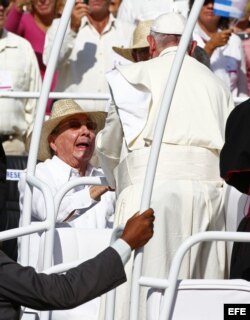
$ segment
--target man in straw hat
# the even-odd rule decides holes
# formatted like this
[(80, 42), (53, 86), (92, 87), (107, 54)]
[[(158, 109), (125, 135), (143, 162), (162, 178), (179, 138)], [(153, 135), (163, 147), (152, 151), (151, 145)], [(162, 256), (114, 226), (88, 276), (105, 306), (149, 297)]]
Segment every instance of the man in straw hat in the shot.
[[(16, 320), (20, 318), (21, 310), (20, 306), (41, 310), (47, 310), (64, 309), (69, 309), (95, 298), (126, 281), (126, 276), (124, 270), (124, 266), (129, 258), (131, 251), (144, 245), (153, 235), (153, 229), (154, 213), (152, 209), (148, 209), (141, 215), (136, 214), (129, 220), (124, 229), (121, 236), (114, 243), (92, 259), (82, 263), (75, 267), (68, 270), (66, 274), (61, 275), (53, 274), (38, 273), (31, 267), (23, 267), (12, 260), (0, 249), (0, 319)], [(1, 191), (0, 196), (0, 216), (5, 209), (6, 177), (6, 159), (4, 150), (0, 142), (0, 187)]]
[[(95, 134), (104, 127), (106, 112), (87, 112), (82, 108), (73, 100), (58, 100), (53, 105), (52, 111), (48, 120), (44, 122), (42, 129), (38, 154), (38, 158), (41, 162), (36, 165), (36, 177), (50, 187), (54, 196), (59, 189), (69, 181), (84, 176), (103, 176), (102, 170), (93, 167), (90, 163), (95, 147)], [(70, 190), (63, 198), (56, 214), (56, 227), (61, 228), (70, 227), (87, 229), (112, 227), (112, 223), (115, 204), (115, 196), (114, 192), (110, 192), (108, 186), (90, 186), (80, 185)], [(38, 189), (34, 187), (33, 192), (31, 213), (32, 215), (32, 221), (41, 221), (45, 219), (47, 214), (44, 200), (42, 192)], [(32, 235), (32, 239), (30, 247), (30, 265), (40, 268), (42, 264), (37, 248), (40, 244), (40, 251), (43, 251), (44, 240), (36, 235)], [(91, 318), (98, 310), (99, 300), (97, 299), (75, 310), (70, 310), (69, 314), (65, 313), (60, 313), (61, 319), (74, 318), (74, 314), (85, 313)], [(69, 255), (68, 249), (61, 240), (54, 250), (56, 260), (62, 260)], [(25, 184), (25, 173), (21, 175), (19, 183), (20, 199), (20, 208), (22, 212), (24, 196)], [(67, 243), (73, 242), (71, 232), (68, 236)], [(63, 254), (57, 258), (57, 251), (62, 251)], [(77, 244), (80, 248), (81, 243)], [(73, 234), (74, 239), (77, 237)]]
[[(39, 163), (36, 168), (36, 177), (50, 186), (55, 193), (64, 183), (78, 177), (85, 176), (103, 176), (102, 170), (93, 167), (90, 163), (95, 147), (95, 135), (104, 125), (106, 112), (87, 112), (72, 100), (59, 100), (54, 103), (52, 111), (48, 120), (44, 122), (42, 130), (38, 154), (38, 159), (43, 162)], [(56, 222), (66, 222), (72, 226), (77, 227), (105, 227), (108, 218), (113, 214), (114, 208), (114, 194), (109, 192), (105, 193), (110, 189), (106, 186), (78, 186), (68, 193), (63, 199), (56, 217)], [(42, 194), (36, 187), (33, 192), (32, 217), (37, 220), (44, 220), (46, 216), (45, 207)], [(19, 188), (21, 209), (23, 201), (25, 182), (25, 173), (20, 177)]]
[(133, 42), (132, 47), (128, 48), (118, 47), (113, 47), (113, 49), (116, 53), (120, 55), (126, 59), (131, 61), (134, 62), (144, 61), (149, 59), (150, 58), (149, 51), (149, 45), (147, 40), (147, 36), (148, 36), (150, 32), (150, 28), (152, 24), (153, 20), (145, 20), (147, 21), (143, 21), (139, 22), (133, 33)]
[[(171, 105), (161, 146), (151, 202), (151, 206), (157, 212), (154, 237), (144, 249), (143, 275), (160, 278), (167, 278), (174, 254), (182, 242), (191, 235), (201, 231), (212, 230), (224, 230), (225, 225), (223, 203), (223, 182), (219, 174), (219, 154), (223, 144), (225, 124), (228, 114), (234, 106), (230, 93), (223, 83), (205, 66), (186, 54), (184, 59)], [(181, 36), (185, 28), (186, 20), (181, 14), (169, 13), (160, 16), (154, 20), (148, 38), (152, 59), (124, 66), (119, 66), (107, 75), (113, 98), (113, 105), (111, 105), (104, 129), (98, 134), (96, 143), (102, 166), (110, 184), (115, 188), (118, 196), (115, 215), (115, 226), (129, 219), (127, 213), (140, 208), (141, 195), (154, 133), (158, 112), (162, 102), (166, 84)], [(224, 243), (204, 243), (192, 248), (190, 253), (186, 255), (181, 267), (180, 278), (223, 278), (226, 274), (226, 255)], [(117, 291), (115, 320), (128, 319), (129, 301), (129, 285), (123, 285)], [(157, 319), (157, 309), (148, 308), (146, 315), (145, 297), (149, 295), (149, 303), (157, 294), (150, 294), (146, 288), (141, 288), (140, 319)], [(108, 143), (115, 132), (116, 139), (112, 144)], [(127, 276), (131, 271), (131, 264), (127, 265)], [(189, 50), (193, 48), (193, 43), (190, 43)]]

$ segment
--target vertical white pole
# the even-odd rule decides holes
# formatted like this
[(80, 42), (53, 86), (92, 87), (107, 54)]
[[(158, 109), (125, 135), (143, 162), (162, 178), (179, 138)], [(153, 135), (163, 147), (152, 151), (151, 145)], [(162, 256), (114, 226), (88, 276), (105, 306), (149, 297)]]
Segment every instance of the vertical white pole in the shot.
[[(46, 71), (41, 90), (41, 93), (38, 102), (36, 117), (35, 119), (28, 160), (27, 167), (27, 174), (31, 175), (35, 175), (35, 169), (37, 158), (38, 149), (40, 138), (41, 130), (43, 123), (45, 112), (47, 102), (52, 81), (53, 76), (55, 69), (59, 53), (64, 36), (71, 14), (73, 6), (74, 6), (75, 0), (67, 0), (60, 23), (57, 32), (51, 52), (49, 61), (47, 66)], [(22, 226), (29, 225), (31, 220), (31, 211), (32, 189), (26, 183), (24, 202), (23, 207)], [(22, 237), (21, 244), (21, 262), (24, 266), (28, 264), (29, 238), (27, 235), (26, 237)]]

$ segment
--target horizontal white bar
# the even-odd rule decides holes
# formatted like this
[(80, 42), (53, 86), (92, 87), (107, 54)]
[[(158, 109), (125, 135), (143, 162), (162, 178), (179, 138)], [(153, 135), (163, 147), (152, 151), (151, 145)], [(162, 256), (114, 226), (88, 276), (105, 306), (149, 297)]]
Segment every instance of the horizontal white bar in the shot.
[(49, 230), (50, 226), (50, 222), (47, 220), (45, 220), (45, 221), (30, 225), (16, 228), (0, 232), (0, 241), (7, 240), (15, 238), (19, 236), (27, 235), (33, 233), (46, 230)]
[[(50, 92), (49, 94), (49, 98), (56, 99), (72, 99), (93, 100), (106, 100), (110, 99), (110, 95), (108, 93), (106, 94), (97, 94), (93, 93), (85, 94), (73, 92)], [(38, 99), (40, 96), (40, 92), (36, 92), (10, 91), (0, 91), (0, 98), (31, 98)]]

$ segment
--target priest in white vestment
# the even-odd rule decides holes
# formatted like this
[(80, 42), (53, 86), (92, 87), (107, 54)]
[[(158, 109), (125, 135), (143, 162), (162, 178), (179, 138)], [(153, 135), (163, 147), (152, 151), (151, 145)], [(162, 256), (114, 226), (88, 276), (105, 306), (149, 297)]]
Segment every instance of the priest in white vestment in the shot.
[[(223, 189), (224, 185), (219, 173), (219, 154), (224, 142), (224, 134), (226, 119), (234, 106), (231, 94), (224, 84), (205, 66), (186, 54), (179, 76), (169, 113), (162, 142), (151, 202), (150, 206), (155, 210), (156, 216), (154, 238), (144, 247), (143, 275), (167, 279), (173, 257), (181, 243), (191, 235), (204, 231), (222, 231), (226, 228), (223, 203)], [(123, 223), (130, 217), (126, 214), (139, 210), (143, 184), (145, 175), (158, 113), (168, 77), (186, 21), (184, 17), (175, 13), (161, 15), (154, 21), (148, 38), (152, 60), (135, 63), (131, 65), (118, 67), (107, 75), (113, 99), (104, 129), (97, 134), (97, 148), (102, 167), (111, 185), (115, 188), (118, 196), (115, 215), (115, 225)], [(226, 247), (224, 242), (205, 242), (192, 248), (185, 257), (179, 274), (180, 278), (223, 278), (227, 275), (226, 264)], [(115, 320), (128, 319), (130, 287), (128, 282), (117, 290), (117, 307), (115, 313)], [(157, 319), (156, 308), (150, 316), (150, 307), (147, 315), (145, 303), (148, 289), (143, 288), (141, 293), (140, 310), (140, 320)], [(132, 262), (126, 266), (128, 279), (131, 273)]]

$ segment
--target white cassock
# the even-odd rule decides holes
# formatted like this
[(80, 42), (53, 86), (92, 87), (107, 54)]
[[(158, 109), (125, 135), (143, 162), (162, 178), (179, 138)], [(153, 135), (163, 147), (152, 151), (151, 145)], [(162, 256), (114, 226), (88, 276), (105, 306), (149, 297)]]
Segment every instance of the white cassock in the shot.
[[(143, 275), (161, 278), (167, 278), (172, 259), (177, 249), (186, 238), (198, 232), (211, 230), (218, 231), (225, 229), (225, 221), (223, 201), (223, 182), (219, 174), (219, 154), (224, 142), (224, 130), (227, 117), (234, 106), (231, 94), (225, 86), (208, 68), (186, 54), (172, 101), (162, 142), (150, 207), (154, 209), (156, 218), (153, 237), (144, 248)], [(143, 183), (147, 168), (147, 162), (158, 112), (162, 99), (167, 79), (177, 48), (173, 47), (164, 50), (158, 58), (118, 68), (107, 76), (114, 102), (110, 109), (105, 128), (97, 136), (97, 149), (103, 170), (109, 181), (116, 189), (118, 197), (115, 215), (115, 225), (123, 223), (134, 213), (139, 210)], [(226, 274), (226, 245), (221, 242), (199, 244), (193, 247), (185, 257), (180, 272), (180, 278), (223, 278)], [(117, 289), (117, 307), (115, 313), (115, 320), (128, 319), (130, 280), (132, 264), (131, 260), (126, 267), (128, 282)], [(145, 315), (146, 309), (145, 301), (148, 289), (141, 289), (140, 320), (150, 319), (150, 314)], [(155, 312), (151, 319), (157, 319)]]

